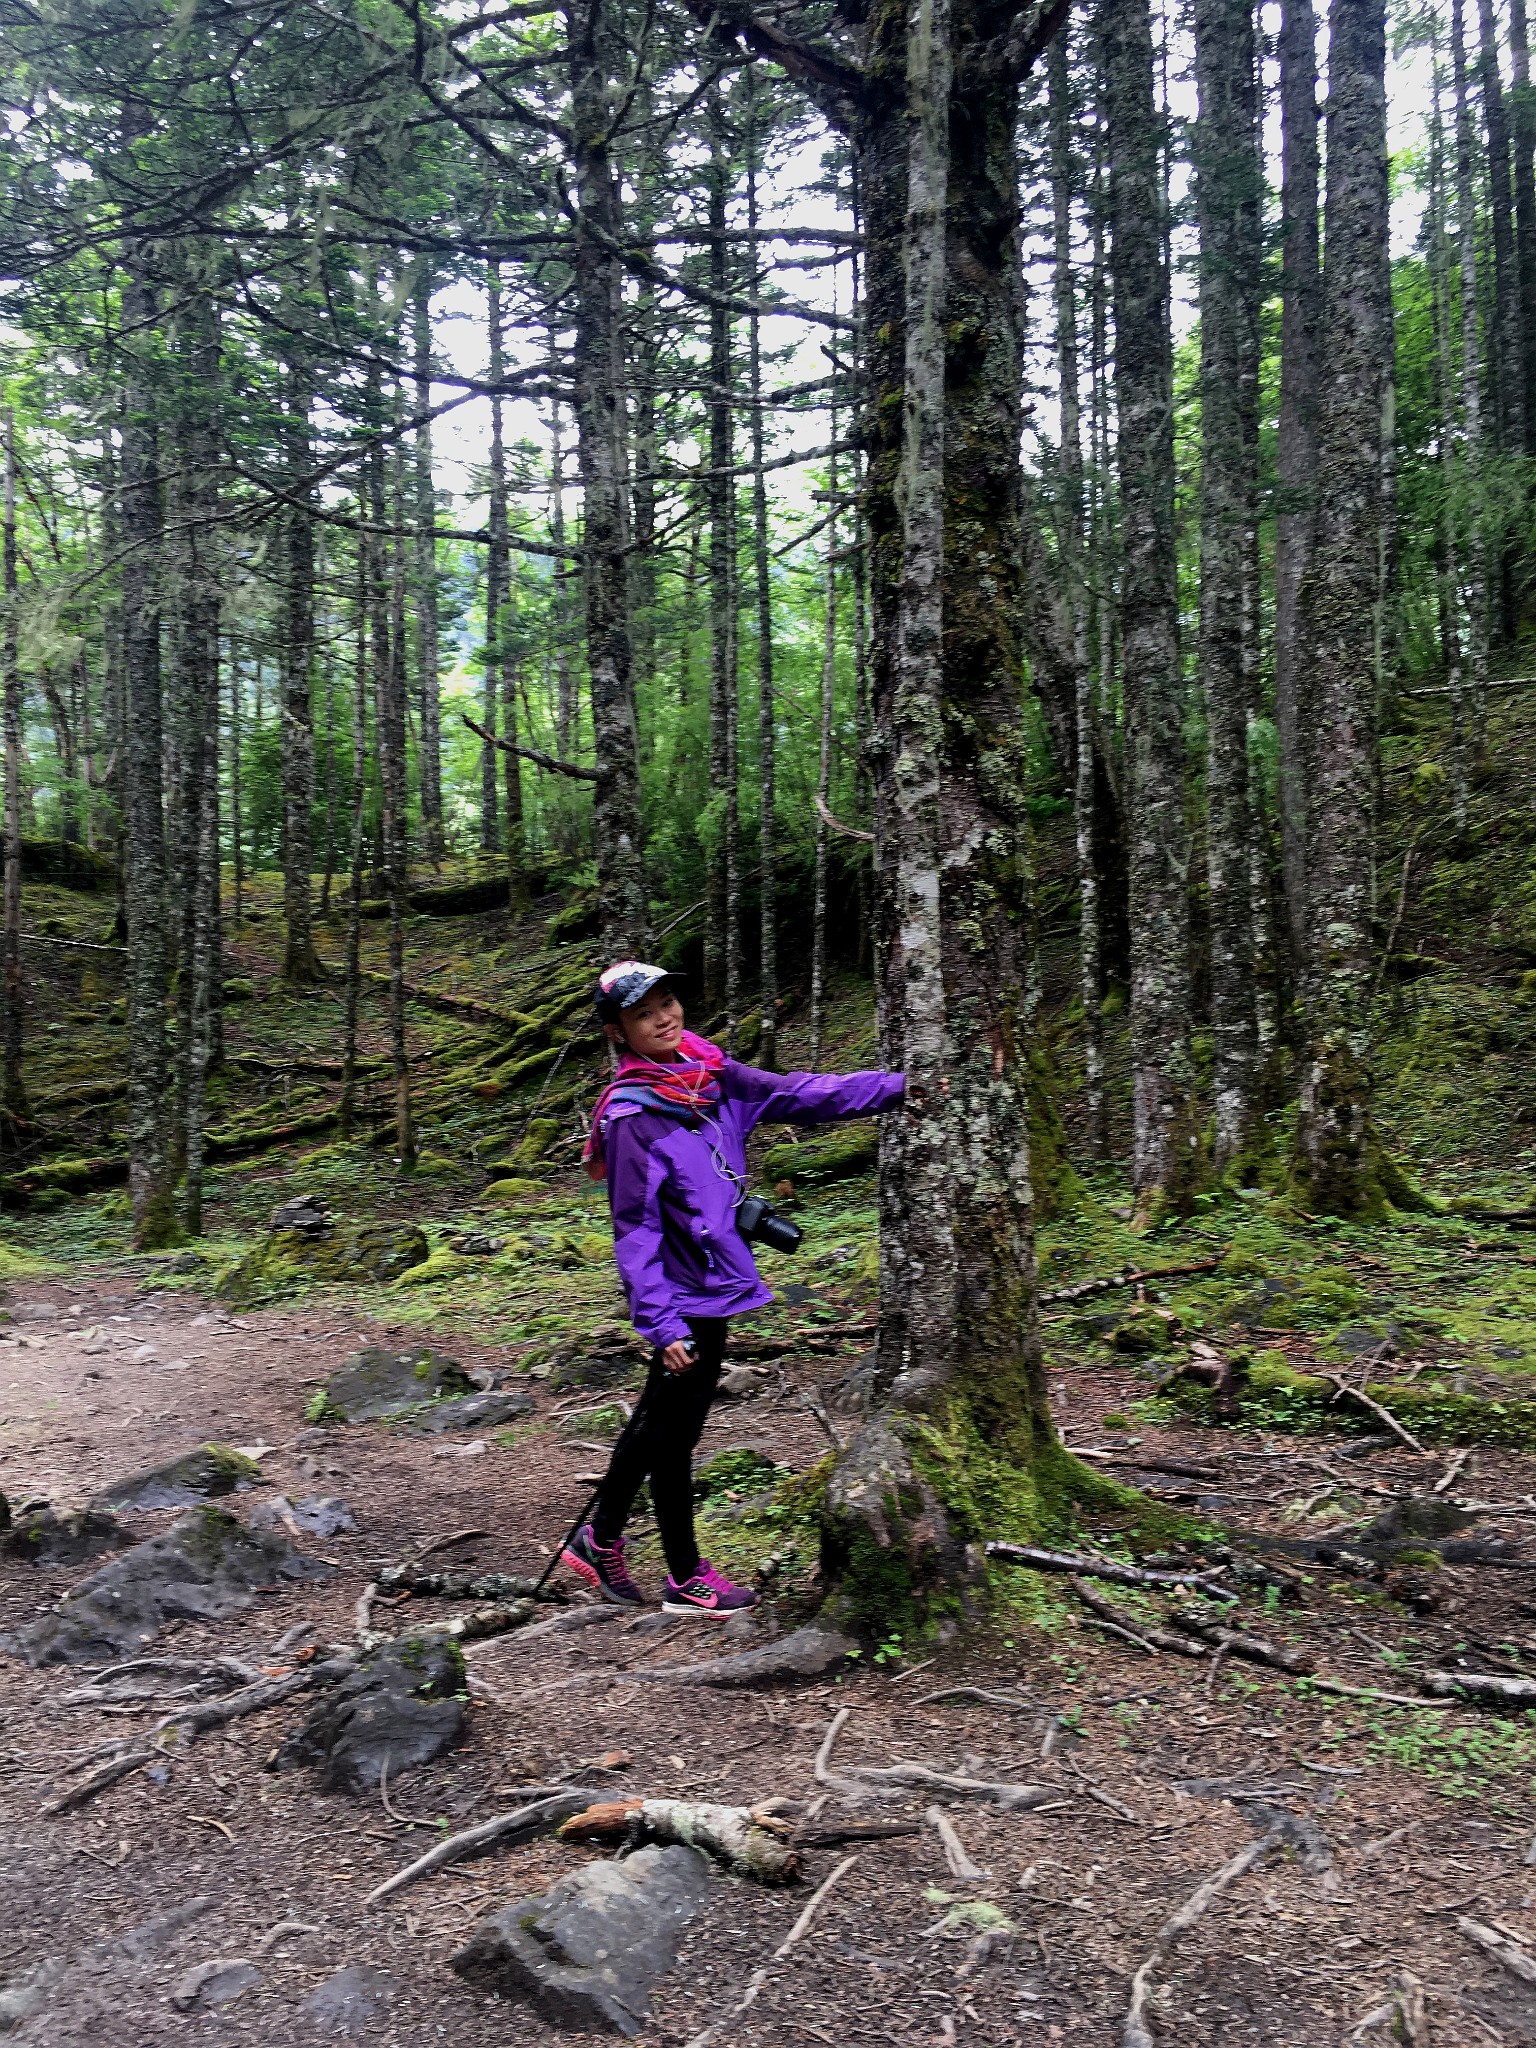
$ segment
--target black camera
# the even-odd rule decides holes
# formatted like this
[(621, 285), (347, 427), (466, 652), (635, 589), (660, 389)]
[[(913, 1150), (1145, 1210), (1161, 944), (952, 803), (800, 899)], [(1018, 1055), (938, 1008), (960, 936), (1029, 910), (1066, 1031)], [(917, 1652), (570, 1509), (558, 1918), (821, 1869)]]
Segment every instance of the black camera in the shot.
[(764, 1198), (747, 1196), (739, 1204), (736, 1213), (738, 1229), (748, 1242), (758, 1242), (783, 1253), (793, 1253), (803, 1241), (803, 1232), (791, 1220), (780, 1213)]

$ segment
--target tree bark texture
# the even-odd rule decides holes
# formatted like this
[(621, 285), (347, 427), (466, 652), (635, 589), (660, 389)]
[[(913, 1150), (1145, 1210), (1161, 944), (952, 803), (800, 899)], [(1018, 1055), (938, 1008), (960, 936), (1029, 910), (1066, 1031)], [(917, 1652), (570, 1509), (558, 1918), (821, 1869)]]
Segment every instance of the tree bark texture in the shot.
[(1490, 351), (1496, 367), (1497, 429), (1501, 452), (1512, 456), (1525, 452), (1526, 403), (1519, 278), (1517, 264), (1509, 118), (1502, 83), (1493, 0), (1478, 0), (1480, 38), (1479, 71), (1487, 165), (1489, 211), (1494, 262), (1493, 330)]
[(21, 761), (23, 726), (23, 687), (19, 651), (19, 606), (16, 491), (16, 429), (13, 409), (4, 412), (3, 619), (0, 623), (3, 702), (4, 783), (3, 912), (3, 1067), (0, 1071), (1, 1142), (7, 1142), (29, 1113), (23, 1068), (25, 1000), (21, 958)]
[(422, 421), (414, 440), (415, 474), (414, 606), (417, 685), (420, 725), (418, 755), (423, 851), (435, 865), (445, 854), (441, 772), (439, 597), (435, 536), (436, 512), (431, 428), (426, 419), (432, 399), (431, 314), (432, 272), (424, 263), (416, 281), (414, 304), (415, 392), (417, 412)]
[(285, 941), (283, 972), (289, 982), (306, 987), (319, 979), (311, 923), (312, 832), (315, 774), (313, 707), (315, 541), (309, 475), (313, 465), (310, 435), (310, 371), (296, 348), (286, 362), (283, 437), (290, 499), (282, 516), (284, 607), (280, 681)]
[(622, 461), (624, 427), (617, 332), (619, 204), (607, 138), (611, 124), (610, 87), (616, 73), (612, 0), (571, 0), (567, 8), (575, 185), (578, 204), (573, 262), (576, 312), (575, 377), (579, 456), (585, 508), (584, 565), (587, 641), (596, 767), (594, 827), (604, 950), (610, 955), (644, 955), (653, 943), (643, 864), (639, 776), (625, 548)]
[[(777, 746), (768, 492), (766, 486), (760, 320), (754, 313), (749, 328), (749, 359), (753, 477), (753, 549), (758, 668), (759, 897), (760, 905), (759, 979), (760, 1029), (754, 1062), (770, 1072), (778, 1068), (777, 860), (776, 775)], [(756, 84), (754, 75), (747, 175), (748, 228), (754, 252), (759, 221)], [(754, 271), (753, 301), (760, 297), (760, 281)], [(830, 438), (835, 450), (837, 438), (834, 410)], [(829, 487), (835, 504), (836, 483), (829, 474)], [(837, 529), (835, 515), (828, 532)], [(829, 538), (829, 562), (834, 551)]]
[(1250, 853), (1255, 830), (1248, 775), (1250, 543), (1255, 523), (1257, 436), (1248, 366), (1256, 354), (1260, 289), (1262, 166), (1256, 147), (1255, 57), (1252, 0), (1195, 0), (1194, 27), (1199, 113), (1193, 136), (1200, 245), (1201, 451), (1199, 660), (1207, 726), (1206, 784), (1215, 1165), (1224, 1172), (1252, 1148), (1261, 1122), (1256, 1051), (1256, 995)]
[(709, 794), (705, 850), (707, 862), (704, 991), (708, 1009), (728, 1008), (728, 927), (732, 916), (728, 875), (729, 818), (737, 801), (732, 773), (730, 729), (737, 690), (734, 453), (731, 396), (732, 362), (731, 318), (724, 304), (730, 285), (726, 239), (731, 164), (721, 88), (716, 85), (709, 102), (710, 159), (707, 173), (710, 285), (714, 298), (709, 317), (709, 617), (710, 621)]
[(1370, 989), (1375, 726), (1373, 664), (1382, 528), (1380, 437), (1393, 342), (1388, 269), (1384, 0), (1333, 0), (1330, 28), (1324, 295), (1320, 358), (1317, 530), (1303, 598), (1314, 729), (1308, 896), (1312, 938), (1298, 1132), (1298, 1174), (1313, 1205), (1337, 1214), (1374, 1210), (1383, 1198), (1371, 1125), (1368, 998)]
[(1190, 846), (1185, 817), (1185, 766), (1174, 519), (1174, 459), (1168, 269), (1164, 254), (1161, 125), (1154, 100), (1154, 51), (1148, 0), (1104, 0), (1100, 17), (1109, 127), (1115, 365), (1122, 539), (1121, 631), (1127, 739), (1133, 1099), (1133, 1179), (1141, 1216), (1187, 1201), (1197, 1170), (1197, 1127), (1190, 1043), (1191, 1001), (1189, 916)]
[(1300, 594), (1310, 556), (1315, 516), (1318, 363), (1321, 311), (1316, 24), (1312, 0), (1284, 0), (1279, 45), (1282, 134), (1281, 254), (1281, 350), (1277, 466), (1274, 657), (1282, 857), (1291, 955), (1296, 973), (1303, 973), (1308, 953), (1306, 884), (1310, 714), (1307, 676), (1301, 647)]
[(1536, 457), (1536, 104), (1532, 97), (1528, 27), (1525, 0), (1509, 0), (1509, 28), (1512, 76), (1510, 123), (1516, 226), (1516, 256), (1522, 351), (1522, 375), (1525, 404), (1524, 453)]
[[(119, 527), (123, 556), (121, 587), (124, 653), (125, 739), (122, 781), (124, 832), (124, 903), (127, 925), (127, 990), (129, 1183), (136, 1245), (155, 1249), (177, 1238), (169, 1143), (166, 1003), (168, 988), (167, 872), (164, 803), (160, 560), (163, 522), (159, 446), (158, 304), (145, 245), (132, 236), (123, 243), (122, 331), (123, 405)], [(149, 109), (135, 100), (125, 108), (124, 139), (129, 147), (148, 131)]]
[[(1460, 298), (1462, 457), (1458, 489), (1452, 496), (1450, 517), (1454, 522), (1458, 498), (1465, 525), (1466, 610), (1465, 667), (1458, 663), (1457, 688), (1453, 701), (1459, 789), (1458, 833), (1465, 831), (1465, 737), (1461, 683), (1471, 685), (1474, 723), (1480, 723), (1487, 696), (1490, 631), (1490, 592), (1482, 408), (1482, 351), (1480, 335), (1477, 255), (1479, 234), (1476, 182), (1476, 139), (1470, 98), (1462, 0), (1452, 0), (1451, 34), (1455, 115), (1455, 179)], [(1450, 593), (1453, 612), (1458, 602), (1455, 584)], [(1446, 387), (1448, 406), (1454, 386)]]
[[(498, 388), (505, 372), (500, 264), (493, 262), (487, 266), (487, 313), (489, 376), (492, 385), (488, 507), (488, 542), (485, 558), (485, 637), (481, 719), (487, 734), (497, 734), (499, 721), (502, 613), (508, 566), (508, 512), (502, 399)], [(501, 841), (498, 814), (498, 749), (487, 739), (481, 749), (481, 850), (489, 854), (500, 849)]]

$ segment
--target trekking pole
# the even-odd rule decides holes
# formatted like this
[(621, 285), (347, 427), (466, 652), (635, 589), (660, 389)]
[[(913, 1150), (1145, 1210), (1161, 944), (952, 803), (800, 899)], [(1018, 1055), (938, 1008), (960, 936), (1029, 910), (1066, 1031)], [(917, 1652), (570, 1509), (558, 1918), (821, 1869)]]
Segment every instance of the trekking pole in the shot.
[[(606, 1481), (606, 1473), (594, 1488), (566, 1535), (555, 1549), (535, 1585), (531, 1597), (537, 1600), (566, 1549), (589, 1519)], [(633, 1429), (642, 1416), (649, 1387), (648, 1381), (625, 1427), (626, 1433)]]

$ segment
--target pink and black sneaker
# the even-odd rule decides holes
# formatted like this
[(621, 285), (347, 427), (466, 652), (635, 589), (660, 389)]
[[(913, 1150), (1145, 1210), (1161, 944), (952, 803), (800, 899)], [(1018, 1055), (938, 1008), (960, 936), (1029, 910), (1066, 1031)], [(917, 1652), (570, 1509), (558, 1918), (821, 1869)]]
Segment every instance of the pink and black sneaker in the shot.
[(582, 1527), (562, 1552), (561, 1561), (605, 1599), (617, 1604), (643, 1605), (646, 1597), (630, 1573), (624, 1558), (624, 1538), (619, 1538), (609, 1547), (596, 1542), (592, 1525), (588, 1523)]
[(706, 1560), (700, 1559), (696, 1573), (681, 1585), (668, 1575), (662, 1603), (664, 1612), (672, 1614), (698, 1614), (723, 1617), (759, 1604), (760, 1596), (755, 1590), (736, 1585), (714, 1569)]

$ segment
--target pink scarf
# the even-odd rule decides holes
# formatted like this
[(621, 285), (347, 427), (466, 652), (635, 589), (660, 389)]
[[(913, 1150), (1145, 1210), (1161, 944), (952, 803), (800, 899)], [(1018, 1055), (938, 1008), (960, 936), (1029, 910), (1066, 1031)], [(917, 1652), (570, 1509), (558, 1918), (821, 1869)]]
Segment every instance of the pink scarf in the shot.
[(591, 1178), (600, 1182), (607, 1178), (603, 1128), (612, 1106), (621, 1102), (656, 1111), (692, 1126), (721, 1102), (720, 1072), (725, 1056), (720, 1048), (685, 1029), (681, 1037), (678, 1058), (668, 1062), (649, 1061), (629, 1050), (621, 1056), (615, 1076), (603, 1089), (594, 1108), (589, 1136), (583, 1151), (583, 1162)]

